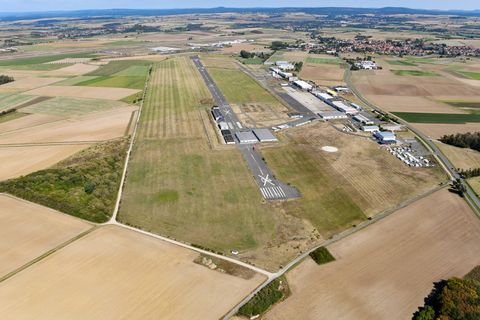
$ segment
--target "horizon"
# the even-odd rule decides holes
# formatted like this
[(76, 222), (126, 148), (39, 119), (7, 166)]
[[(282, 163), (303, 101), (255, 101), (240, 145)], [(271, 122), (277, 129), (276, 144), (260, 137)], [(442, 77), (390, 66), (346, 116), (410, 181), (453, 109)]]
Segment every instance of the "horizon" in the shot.
[(241, 3), (236, 3), (237, 1), (228, 0), (224, 1), (217, 0), (213, 1), (209, 1), (207, 5), (199, 5), (193, 0), (182, 1), (174, 5), (164, 4), (158, 5), (157, 1), (149, 0), (140, 0), (136, 1), (134, 7), (131, 0), (118, 0), (113, 4), (108, 0), (101, 1), (89, 0), (84, 0), (81, 4), (75, 3), (66, 3), (60, 0), (28, 0), (17, 3), (10, 1), (0, 0), (1, 9), (0, 13), (30, 13), (64, 11), (103, 10), (166, 10), (199, 9), (232, 8), (244, 9), (253, 8), (356, 8), (378, 9), (390, 7), (403, 8), (422, 10), (429, 10), (450, 11), (454, 10), (465, 11), (471, 11), (480, 10), (480, 6), (475, 1), (458, 1), (454, 3), (448, 2), (447, 3), (430, 0), (418, 1), (409, 0), (400, 2), (392, 0), (370, 0), (364, 1), (359, 6), (357, 1), (351, 0), (346, 0), (334, 1), (330, 0), (322, 1), (309, 0), (299, 1), (291, 1), (287, 0), (281, 1), (265, 0), (260, 6), (257, 1), (248, 0)]

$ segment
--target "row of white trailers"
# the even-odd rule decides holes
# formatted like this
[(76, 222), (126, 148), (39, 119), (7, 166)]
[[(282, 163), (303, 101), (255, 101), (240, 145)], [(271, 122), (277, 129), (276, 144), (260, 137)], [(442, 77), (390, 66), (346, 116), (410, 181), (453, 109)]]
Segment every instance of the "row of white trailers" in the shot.
[(417, 156), (419, 157), (412, 155), (413, 151), (411, 148), (404, 146), (401, 146), (397, 147), (387, 148), (387, 149), (392, 155), (396, 157), (407, 165), (411, 167), (430, 167), (432, 166), (429, 160), (422, 156)]

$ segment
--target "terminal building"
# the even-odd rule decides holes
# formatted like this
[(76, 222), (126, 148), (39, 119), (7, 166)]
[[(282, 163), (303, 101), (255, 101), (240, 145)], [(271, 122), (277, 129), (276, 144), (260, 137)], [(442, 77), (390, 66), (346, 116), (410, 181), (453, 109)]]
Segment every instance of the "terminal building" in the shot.
[(395, 134), (391, 132), (386, 132), (378, 131), (374, 133), (375, 138), (382, 144), (395, 144), (396, 142), (396, 138)]

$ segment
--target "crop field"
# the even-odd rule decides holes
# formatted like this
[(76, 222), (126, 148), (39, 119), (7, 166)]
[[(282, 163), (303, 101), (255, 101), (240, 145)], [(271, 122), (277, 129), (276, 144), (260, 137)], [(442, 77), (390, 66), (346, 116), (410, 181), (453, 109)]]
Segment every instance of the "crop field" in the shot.
[(446, 101), (444, 102), (452, 106), (464, 109), (480, 109), (480, 101)]
[[(372, 216), (382, 211), (396, 206), (408, 199), (432, 189), (446, 179), (440, 169), (417, 170), (406, 166), (370, 140), (362, 137), (353, 137), (339, 132), (327, 124), (316, 124), (307, 130), (295, 129), (281, 139), (289, 143), (284, 147), (265, 148), (262, 152), (266, 160), (280, 179), (298, 187), (305, 199), (299, 202), (299, 209), (293, 211), (296, 215), (308, 217), (310, 221), (315, 221), (314, 226), (324, 234), (339, 230), (365, 218), (365, 216)], [(321, 150), (322, 146), (332, 146), (337, 148), (338, 152), (328, 153)], [(293, 205), (294, 201), (285, 204), (286, 206)]]
[[(24, 128), (0, 134), (0, 145), (21, 144), (49, 143), (56, 142), (81, 142), (87, 143), (106, 140), (123, 137), (131, 118), (132, 113), (138, 108), (134, 107), (125, 107), (106, 111), (93, 113), (77, 117), (74, 119), (61, 120)], [(27, 117), (13, 121), (19, 121), (29, 118)]]
[(0, 116), (0, 124), (6, 122), (10, 122), (8, 121), (14, 120), (27, 116), (28, 114), (17, 112), (13, 112), (2, 116)]
[(337, 58), (323, 58), (311, 57), (307, 57), (306, 59), (306, 63), (319, 64), (343, 64), (343, 61)]
[(2, 86), (3, 89), (8, 88), (12, 89), (27, 90), (49, 85), (60, 81), (64, 80), (64, 78), (44, 77), (29, 77), (31, 78), (26, 78), (14, 81), (10, 83), (3, 85)]
[(437, 76), (439, 75), (435, 73), (430, 71), (414, 70), (392, 70), (392, 71), (395, 75), (402, 76), (428, 77), (433, 76)]
[(38, 205), (2, 194), (0, 194), (0, 219), (2, 223), (0, 226), (0, 232), (2, 235), (2, 240), (0, 244), (0, 278), (11, 272), (66, 241), (91, 228), (90, 224)]
[(389, 59), (385, 60), (388, 64), (398, 66), (396, 65), (405, 66), (418, 66), (415, 63), (408, 60), (392, 60)]
[(100, 228), (47, 257), (22, 272), (0, 284), (0, 312), (4, 320), (11, 319), (79, 319), (152, 319), (160, 317), (168, 319), (218, 319), (264, 280), (259, 274), (248, 280), (215, 271), (193, 262), (199, 256), (195, 252), (174, 246), (150, 237), (118, 227), (109, 226)]
[(408, 122), (413, 123), (430, 123), (461, 124), (469, 122), (471, 123), (476, 122), (480, 122), (480, 114), (459, 114), (437, 113), (432, 113), (410, 112), (393, 112), (393, 114), (399, 117)]
[[(20, 118), (12, 119), (8, 121), (1, 121), (0, 126), (0, 134), (3, 134), (7, 132), (21, 129), (29, 127), (32, 127), (51, 122), (52, 122), (64, 119), (60, 117), (42, 114), (28, 114), (19, 112), (15, 112), (14, 115), (25, 115)], [(0, 117), (1, 120), (9, 115)]]
[(41, 65), (47, 67), (53, 67), (60, 68), (63, 66), (57, 66), (50, 64), (46, 63), (67, 58), (86, 58), (91, 57), (94, 55), (86, 53), (82, 54), (66, 54), (46, 56), (42, 56), (30, 58), (24, 58), (5, 60), (0, 61), (0, 66), (17, 67), (33, 68), (33, 70)]
[(59, 98), (54, 98), (23, 108), (21, 112), (47, 114), (59, 116), (65, 116), (70, 117), (83, 115), (94, 112), (106, 111), (115, 108), (128, 107), (128, 105), (124, 103), (116, 101), (107, 100), (87, 99), (75, 98), (57, 97)]
[(98, 87), (60, 86), (53, 85), (38, 88), (27, 92), (27, 94), (32, 95), (46, 96), (53, 97), (62, 97), (83, 98), (113, 100), (119, 100), (128, 97), (140, 91), (136, 89)]
[(480, 80), (480, 72), (473, 72), (463, 71), (459, 71), (457, 72), (464, 76), (473, 80)]
[(96, 70), (86, 75), (93, 76), (112, 76), (116, 74), (121, 75), (127, 75), (132, 76), (139, 75), (137, 74), (143, 70), (144, 74), (148, 71), (148, 67), (151, 63), (147, 61), (135, 60), (123, 60), (119, 61), (112, 61)]
[(261, 197), (238, 150), (211, 151), (205, 135), (200, 113), (205, 111), (210, 105), (202, 105), (202, 100), (211, 99), (207, 89), (193, 65), (188, 58), (179, 58), (160, 63), (156, 65), (142, 116), (138, 140), (133, 156), (120, 215), (122, 221), (150, 230), (219, 250), (244, 249), (254, 247), (270, 237), (275, 223), (273, 216), (265, 211), (266, 205), (261, 204)]
[(145, 78), (146, 72), (143, 77), (141, 76), (102, 76), (87, 80), (76, 84), (78, 86), (84, 86), (105, 87), (127, 88), (134, 89), (143, 89), (145, 84), (146, 76)]
[(321, 86), (329, 86), (340, 85), (344, 84), (343, 76), (345, 71), (342, 65), (338, 64), (325, 64), (305, 63), (300, 73), (300, 77), (303, 79), (312, 81)]
[(67, 79), (64, 80), (56, 83), (57, 86), (63, 85), (66, 86), (73, 86), (86, 81), (92, 80), (97, 78), (97, 76), (84, 76), (80, 75), (82, 76), (78, 76)]
[(443, 189), (402, 209), (390, 216), (328, 247), (329, 251), (335, 256), (336, 261), (320, 266), (308, 258), (286, 275), (291, 291), (291, 296), (273, 308), (265, 317), (269, 319), (285, 320), (290, 319), (391, 319), (393, 314), (395, 319), (410, 319), (419, 306), (424, 304), (424, 299), (432, 290), (434, 282), (455, 276), (462, 277), (480, 262), (480, 222), (465, 202), (459, 197)]
[(16, 94), (6, 93), (0, 93), (0, 112), (6, 110), (14, 108), (17, 106), (32, 100), (36, 98), (35, 96)]
[(46, 76), (78, 76), (86, 74), (94, 71), (98, 69), (99, 65), (88, 64), (80, 63), (76, 63), (78, 64), (68, 65), (64, 65), (60, 68), (56, 70), (48, 72), (45, 73)]

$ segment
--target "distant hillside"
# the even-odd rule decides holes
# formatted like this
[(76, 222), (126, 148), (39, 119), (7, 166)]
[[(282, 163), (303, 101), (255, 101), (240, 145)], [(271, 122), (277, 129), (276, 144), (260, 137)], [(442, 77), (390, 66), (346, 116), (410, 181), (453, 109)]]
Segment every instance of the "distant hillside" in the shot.
[(111, 17), (134, 16), (162, 16), (167, 15), (190, 14), (235, 13), (250, 13), (254, 12), (265, 13), (294, 13), (305, 12), (324, 15), (343, 15), (366, 14), (417, 14), (440, 15), (448, 14), (466, 16), (480, 16), (480, 10), (467, 11), (457, 10), (444, 11), (438, 10), (434, 10), (414, 9), (398, 7), (372, 8), (325, 7), (311, 8), (294, 7), (284, 8), (232, 8), (218, 7), (216, 8), (169, 9), (114, 9), (92, 10), (64, 11), (34, 12), (14, 12), (0, 13), (0, 20), (5, 21), (13, 21), (19, 19), (34, 19), (58, 17), (86, 18), (91, 17)]

